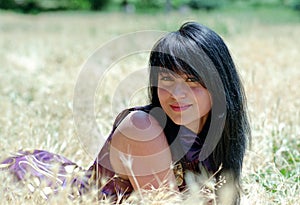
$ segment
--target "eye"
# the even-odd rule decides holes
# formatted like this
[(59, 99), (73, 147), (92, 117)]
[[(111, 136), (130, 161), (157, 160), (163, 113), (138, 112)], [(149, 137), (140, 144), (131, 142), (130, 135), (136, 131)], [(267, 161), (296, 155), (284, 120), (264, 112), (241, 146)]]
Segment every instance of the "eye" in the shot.
[(168, 76), (164, 76), (160, 77), (160, 80), (163, 81), (173, 81), (174, 79), (172, 77)]
[(186, 82), (198, 82), (196, 78), (194, 77), (188, 77), (186, 80)]
[(187, 79), (185, 80), (187, 84), (191, 87), (198, 87), (200, 84), (197, 78), (193, 77), (187, 77), (189, 78), (185, 78)]
[(159, 82), (158, 82), (161, 87), (167, 87), (172, 86), (175, 82), (175, 80), (173, 76), (168, 74), (160, 74), (159, 77)]
[(170, 75), (172, 74), (164, 73), (160, 73), (159, 76), (159, 80), (162, 81), (174, 81), (174, 76)]

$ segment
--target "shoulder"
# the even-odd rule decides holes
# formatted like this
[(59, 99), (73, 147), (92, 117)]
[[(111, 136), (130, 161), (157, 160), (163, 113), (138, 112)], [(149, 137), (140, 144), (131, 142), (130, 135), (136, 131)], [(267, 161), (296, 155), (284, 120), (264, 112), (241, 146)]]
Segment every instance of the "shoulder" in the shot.
[[(116, 173), (130, 177), (133, 173), (137, 176), (144, 176), (138, 179), (140, 180), (146, 180), (147, 184), (151, 180), (148, 178), (142, 178), (145, 176), (151, 176), (155, 173), (159, 174), (161, 172), (165, 170), (169, 171), (172, 158), (168, 143), (165, 136), (162, 128), (153, 116), (143, 111), (131, 111), (119, 124), (112, 136), (109, 150), (110, 162), (113, 168)], [(158, 175), (154, 174), (156, 178)]]
[(138, 138), (138, 140), (150, 140), (161, 134), (163, 131), (162, 127), (160, 125), (155, 118), (148, 113), (141, 111), (137, 110), (139, 111), (133, 111), (128, 114), (122, 121), (116, 129), (116, 132), (132, 139)]
[(147, 155), (161, 152), (162, 150), (166, 150), (168, 143), (165, 135), (162, 128), (159, 124), (154, 117), (149, 114), (142, 111), (135, 111), (128, 114), (120, 124), (115, 131), (112, 136), (111, 141), (111, 145), (110, 149), (112, 154), (112, 151), (121, 151), (121, 152), (133, 155)]

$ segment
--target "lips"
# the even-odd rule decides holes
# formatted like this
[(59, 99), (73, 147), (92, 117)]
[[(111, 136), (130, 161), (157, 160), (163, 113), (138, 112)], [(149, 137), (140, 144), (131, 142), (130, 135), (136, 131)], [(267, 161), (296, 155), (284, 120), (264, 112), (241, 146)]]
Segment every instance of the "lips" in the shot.
[(178, 112), (184, 111), (191, 107), (193, 105), (189, 104), (171, 104), (170, 106), (173, 111)]

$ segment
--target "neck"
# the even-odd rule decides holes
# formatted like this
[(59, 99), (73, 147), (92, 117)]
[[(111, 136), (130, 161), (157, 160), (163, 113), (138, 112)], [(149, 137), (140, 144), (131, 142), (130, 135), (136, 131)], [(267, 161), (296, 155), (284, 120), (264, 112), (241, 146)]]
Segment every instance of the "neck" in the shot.
[(196, 120), (192, 122), (185, 126), (189, 129), (195, 133), (198, 134), (201, 132), (205, 124), (209, 114), (207, 114), (198, 120)]

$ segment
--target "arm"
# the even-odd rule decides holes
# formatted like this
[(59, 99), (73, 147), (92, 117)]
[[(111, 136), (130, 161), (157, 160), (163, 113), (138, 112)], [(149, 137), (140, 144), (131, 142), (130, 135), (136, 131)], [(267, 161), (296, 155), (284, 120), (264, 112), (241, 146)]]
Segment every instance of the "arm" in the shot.
[(157, 188), (162, 185), (163, 182), (173, 186), (177, 188), (174, 175), (171, 167), (172, 159), (170, 150), (165, 136), (163, 130), (155, 119), (150, 115), (142, 111), (136, 111), (127, 115), (125, 119), (121, 123), (113, 134), (110, 149), (110, 160), (113, 168), (122, 178), (129, 178), (130, 181), (135, 190), (141, 188), (150, 190), (151, 186)]

